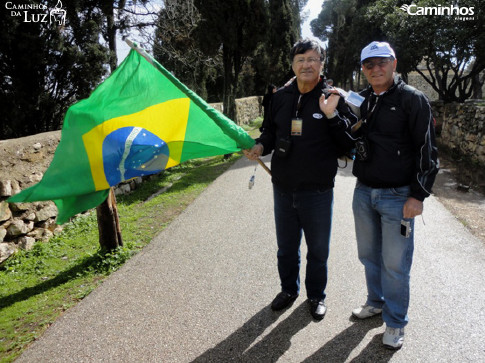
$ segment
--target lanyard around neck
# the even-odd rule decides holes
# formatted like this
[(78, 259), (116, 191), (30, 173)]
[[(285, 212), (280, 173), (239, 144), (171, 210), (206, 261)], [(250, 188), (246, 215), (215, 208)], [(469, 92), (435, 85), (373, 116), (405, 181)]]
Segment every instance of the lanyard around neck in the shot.
[(302, 108), (302, 102), (301, 104), (302, 94), (300, 94), (298, 99), (296, 111), (296, 118), (298, 118), (298, 114), (299, 114)]

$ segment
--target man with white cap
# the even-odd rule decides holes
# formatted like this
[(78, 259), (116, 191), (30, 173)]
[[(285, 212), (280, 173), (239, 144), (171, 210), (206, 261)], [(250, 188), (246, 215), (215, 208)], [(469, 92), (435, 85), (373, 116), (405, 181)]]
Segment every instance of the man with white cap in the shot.
[(387, 42), (373, 42), (365, 47), (361, 53), (362, 70), (369, 84), (368, 88), (359, 94), (366, 98), (361, 107), (362, 120), (354, 128), (355, 135), (360, 137), (356, 147), (357, 153), (352, 172), (358, 178), (352, 199), (359, 258), (364, 266), (368, 293), (367, 300), (364, 305), (351, 312), (356, 318), (363, 319), (382, 313), (382, 318), (386, 325), (383, 341), (384, 346), (391, 349), (400, 349), (404, 339), (404, 328), (408, 322), (409, 290), (410, 272), (414, 247), (414, 218), (423, 212), (423, 200), (430, 195), (432, 186), (439, 167), (432, 112), (426, 96), (421, 92), (407, 85), (398, 77), (393, 76), (397, 65), (396, 53)]

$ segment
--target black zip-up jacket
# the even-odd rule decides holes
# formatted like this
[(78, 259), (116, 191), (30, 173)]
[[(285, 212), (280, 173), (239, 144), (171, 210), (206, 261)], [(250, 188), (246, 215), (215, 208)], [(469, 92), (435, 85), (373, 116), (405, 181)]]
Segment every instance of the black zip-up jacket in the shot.
[[(435, 137), (434, 124), (431, 108), (425, 94), (406, 84), (397, 76), (392, 87), (383, 94), (379, 96), (376, 107), (370, 118), (362, 128), (362, 133), (368, 138), (370, 149), (370, 157), (368, 161), (355, 161), (353, 167), (353, 174), (365, 185), (375, 188), (390, 188), (411, 185), (411, 197), (421, 201), (429, 196), (439, 167)], [(366, 99), (361, 106), (362, 119), (366, 119), (369, 106), (369, 99), (374, 90), (370, 87), (360, 93)]]
[[(306, 190), (322, 190), (334, 187), (334, 180), (337, 170), (337, 156), (354, 147), (354, 141), (350, 135), (350, 127), (357, 121), (357, 117), (353, 114), (342, 99), (337, 108), (338, 115), (328, 120), (319, 108), (319, 99), (326, 84), (321, 80), (311, 92), (300, 95), (296, 81), (290, 85), (278, 90), (272, 97), (269, 120), (262, 134), (256, 141), (262, 144), (264, 148), (263, 155), (269, 154), (273, 151), (278, 140), (283, 139), (289, 139), (292, 145), (289, 154), (286, 158), (280, 157), (274, 153), (271, 161), (272, 182), (287, 191)], [(297, 116), (302, 119), (302, 136), (290, 136), (292, 119)], [(299, 108), (298, 110), (298, 101), (301, 95)]]

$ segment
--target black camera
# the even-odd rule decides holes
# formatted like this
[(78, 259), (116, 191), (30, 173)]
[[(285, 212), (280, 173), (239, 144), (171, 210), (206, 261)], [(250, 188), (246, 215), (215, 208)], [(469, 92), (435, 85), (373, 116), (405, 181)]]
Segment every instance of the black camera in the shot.
[(355, 158), (360, 161), (368, 161), (370, 158), (370, 148), (368, 140), (365, 138), (359, 138), (355, 143)]
[(281, 138), (276, 142), (275, 151), (275, 155), (276, 155), (281, 158), (286, 158), (288, 155), (291, 149), (291, 142), (289, 139), (285, 139)]

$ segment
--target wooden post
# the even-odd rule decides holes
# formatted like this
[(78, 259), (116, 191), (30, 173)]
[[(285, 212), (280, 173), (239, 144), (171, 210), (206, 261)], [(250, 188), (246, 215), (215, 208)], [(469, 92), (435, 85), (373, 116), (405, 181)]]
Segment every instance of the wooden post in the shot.
[(99, 236), (99, 241), (100, 245), (103, 250), (112, 250), (123, 245), (121, 232), (115, 196), (112, 187), (106, 200), (96, 208)]

